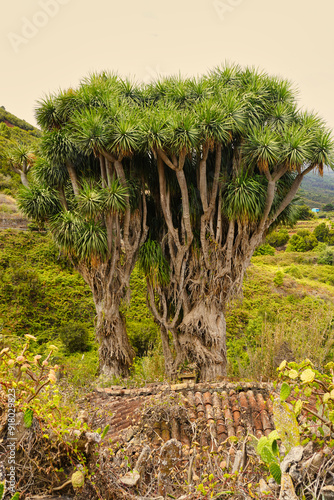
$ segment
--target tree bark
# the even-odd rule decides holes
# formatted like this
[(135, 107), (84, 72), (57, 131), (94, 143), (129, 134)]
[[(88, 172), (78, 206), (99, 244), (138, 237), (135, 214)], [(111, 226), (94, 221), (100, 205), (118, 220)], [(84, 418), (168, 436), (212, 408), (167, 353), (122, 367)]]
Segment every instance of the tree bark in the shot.
[(77, 269), (91, 288), (96, 311), (96, 337), (99, 343), (99, 373), (109, 377), (125, 377), (129, 375), (129, 370), (134, 356), (134, 352), (127, 337), (125, 321), (120, 311), (120, 305), (125, 293), (133, 266), (127, 267), (126, 270), (118, 268), (118, 257), (116, 253), (107, 263), (101, 263), (97, 268), (89, 267), (83, 264), (76, 265)]
[(184, 318), (178, 329), (178, 341), (179, 347), (177, 347), (189, 361), (196, 364), (200, 373), (200, 381), (206, 381), (216, 380), (222, 377), (226, 376), (227, 363), (226, 350), (226, 321), (222, 310), (220, 310), (214, 305), (207, 304), (203, 302), (198, 302)]
[(129, 343), (126, 331), (126, 327), (124, 319), (119, 311), (120, 304), (115, 299), (111, 299), (106, 295), (100, 300), (96, 300), (95, 303), (97, 313), (96, 336), (99, 343), (99, 373), (108, 377), (127, 377), (135, 354)]
[(22, 171), (20, 173), (21, 181), (24, 187), (29, 188), (29, 184), (26, 173)]

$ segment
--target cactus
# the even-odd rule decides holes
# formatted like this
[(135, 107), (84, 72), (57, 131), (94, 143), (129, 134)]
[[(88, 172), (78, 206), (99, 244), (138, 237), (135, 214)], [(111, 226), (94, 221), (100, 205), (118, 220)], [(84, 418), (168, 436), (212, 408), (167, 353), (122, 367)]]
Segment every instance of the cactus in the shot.
[(275, 427), (287, 453), (294, 447), (300, 445), (300, 434), (298, 425), (294, 411), (290, 407), (286, 402), (283, 402), (276, 399), (273, 405), (273, 415), (274, 419)]

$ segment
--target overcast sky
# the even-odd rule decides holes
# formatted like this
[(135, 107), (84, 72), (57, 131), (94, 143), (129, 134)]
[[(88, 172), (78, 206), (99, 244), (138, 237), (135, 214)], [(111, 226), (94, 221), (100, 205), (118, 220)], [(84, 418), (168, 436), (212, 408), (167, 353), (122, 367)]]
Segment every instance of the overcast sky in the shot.
[(36, 100), (42, 98), (44, 94), (62, 88), (75, 87), (82, 77), (93, 71), (112, 70), (122, 75), (133, 76), (139, 81), (147, 81), (157, 76), (181, 72), (188, 76), (204, 73), (225, 61), (258, 67), (272, 74), (277, 74), (293, 81), (300, 90), (300, 105), (318, 112), (334, 129), (334, 101), (332, 97), (334, 86), (334, 0), (108, 0), (15, 0), (9, 3), (2, 0), (0, 22), (1, 44), (0, 104), (17, 116), (35, 125), (34, 110)]

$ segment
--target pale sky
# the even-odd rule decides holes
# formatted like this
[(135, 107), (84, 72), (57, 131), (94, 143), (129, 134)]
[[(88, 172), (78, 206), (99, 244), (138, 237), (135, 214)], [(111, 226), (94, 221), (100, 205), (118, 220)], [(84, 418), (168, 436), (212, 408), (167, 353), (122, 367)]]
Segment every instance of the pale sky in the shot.
[(81, 78), (93, 71), (110, 70), (125, 76), (132, 76), (139, 81), (148, 81), (158, 75), (181, 73), (188, 76), (204, 73), (226, 60), (244, 65), (255, 66), (271, 74), (276, 74), (292, 80), (300, 90), (300, 105), (318, 112), (334, 129), (334, 0), (90, 0), (15, 0), (10, 2), (2, 0), (0, 20), (0, 54), (1, 58), (0, 103), (9, 111), (35, 125), (34, 104), (46, 93), (78, 85)]

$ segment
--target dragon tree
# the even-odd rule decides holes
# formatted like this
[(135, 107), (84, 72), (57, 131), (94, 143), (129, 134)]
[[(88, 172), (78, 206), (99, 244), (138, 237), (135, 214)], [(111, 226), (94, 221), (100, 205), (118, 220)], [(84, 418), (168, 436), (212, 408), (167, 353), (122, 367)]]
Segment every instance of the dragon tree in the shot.
[(55, 239), (91, 287), (97, 311), (97, 336), (100, 342), (100, 369), (107, 374), (122, 375), (127, 374), (133, 355), (119, 309), (129, 290), (129, 278), (137, 258), (147, 278), (149, 308), (160, 327), (167, 374), (173, 378), (184, 363), (195, 363), (203, 381), (226, 375), (226, 306), (241, 290), (245, 272), (255, 249), (274, 226), (293, 216), (293, 200), (305, 175), (313, 170), (323, 174), (324, 165), (332, 166), (333, 144), (330, 132), (319, 116), (298, 110), (295, 88), (287, 81), (246, 67), (228, 66), (219, 68), (202, 77), (186, 79), (179, 76), (163, 79), (146, 86), (138, 85), (105, 73), (84, 79), (78, 89), (70, 89), (46, 98), (37, 105), (37, 119), (44, 132), (40, 156), (34, 168), (35, 183), (21, 193), (21, 205), (26, 214), (47, 221)]
[(155, 203), (154, 213), (151, 217), (149, 239), (141, 251), (140, 260), (147, 277), (150, 308), (160, 325), (167, 373), (174, 377), (181, 365), (189, 362), (197, 366), (202, 380), (216, 379), (227, 374), (225, 307), (233, 297), (240, 293), (245, 273), (255, 249), (263, 240), (266, 234), (281, 221), (288, 221), (293, 215), (293, 200), (305, 175), (316, 170), (322, 176), (324, 165), (332, 165), (333, 143), (330, 132), (317, 116), (298, 110), (295, 91), (288, 81), (249, 69), (232, 66), (217, 69), (204, 78), (195, 79), (170, 78), (152, 84), (149, 90), (153, 105), (148, 108), (143, 119), (143, 128), (146, 135), (146, 146), (155, 159), (156, 176), (151, 175), (150, 189)]

